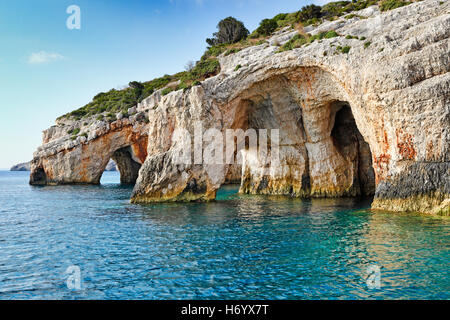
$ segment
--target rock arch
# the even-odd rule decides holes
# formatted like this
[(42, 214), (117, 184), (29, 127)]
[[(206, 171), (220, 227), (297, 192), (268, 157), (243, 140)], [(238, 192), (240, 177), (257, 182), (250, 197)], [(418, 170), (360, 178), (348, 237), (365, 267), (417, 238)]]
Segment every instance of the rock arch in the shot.
[[(143, 170), (133, 194), (133, 201), (140, 202), (194, 200), (214, 200), (216, 191), (222, 184), (232, 181), (241, 181), (240, 193), (289, 195), (299, 197), (331, 197), (369, 195), (373, 194), (374, 178), (370, 148), (360, 131), (353, 115), (353, 108), (359, 116), (359, 110), (351, 107), (354, 100), (343, 85), (330, 73), (318, 67), (298, 67), (267, 74), (263, 79), (245, 87), (227, 88), (235, 94), (230, 100), (220, 103), (206, 97), (211, 94), (198, 87), (193, 88), (187, 97), (182, 97), (180, 102), (198, 101), (198, 104), (185, 104), (181, 110), (173, 100), (164, 108), (152, 110), (150, 117), (155, 122), (150, 124), (150, 130), (160, 141), (149, 141), (155, 148)], [(177, 147), (177, 142), (171, 142), (173, 130), (181, 127), (194, 135), (195, 121), (202, 121), (204, 129), (213, 128), (220, 129), (225, 137), (227, 129), (279, 129), (280, 166), (276, 168), (255, 161), (257, 150), (244, 150), (242, 169), (239, 165), (216, 165), (212, 169), (200, 164), (182, 165), (171, 162), (171, 158)], [(170, 130), (159, 124), (159, 120), (169, 123)], [(359, 126), (364, 123), (364, 119), (359, 119)], [(346, 138), (345, 129), (351, 130)], [(190, 109), (196, 109), (196, 115)]]
[(136, 158), (132, 149), (130, 146), (116, 150), (111, 157), (116, 164), (118, 170), (120, 173), (120, 180), (121, 184), (134, 185), (138, 177), (140, 168), (142, 164), (140, 159), (136, 159)]
[[(148, 130), (145, 123), (138, 124), (133, 126), (127, 121), (118, 120), (97, 133), (92, 137), (70, 141), (68, 145), (58, 144), (59, 148), (49, 148), (45, 150), (45, 156), (35, 157), (31, 164), (32, 170), (30, 177), (30, 185), (89, 184), (100, 184), (101, 177), (108, 163), (111, 158), (115, 159), (121, 173), (121, 183), (132, 184), (136, 181), (139, 169), (147, 157)], [(66, 137), (54, 138), (57, 143)], [(56, 144), (50, 140), (49, 145)]]

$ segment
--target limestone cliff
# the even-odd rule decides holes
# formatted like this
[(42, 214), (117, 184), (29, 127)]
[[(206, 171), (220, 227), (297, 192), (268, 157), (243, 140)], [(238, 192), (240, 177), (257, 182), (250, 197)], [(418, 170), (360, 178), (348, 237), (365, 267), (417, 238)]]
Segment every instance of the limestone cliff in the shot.
[[(279, 48), (297, 34), (289, 27), (277, 33), (266, 43), (220, 57), (221, 73), (189, 89), (176, 91), (163, 95), (160, 90), (137, 105), (139, 113), (148, 113), (149, 123), (120, 120), (106, 125), (96, 124), (86, 128), (87, 138), (73, 141), (65, 134), (53, 136), (53, 132), (68, 125), (60, 125), (46, 132), (43, 146), (36, 153), (32, 165), (31, 183), (55, 184), (66, 183), (97, 183), (108, 160), (116, 154), (119, 168), (122, 151), (126, 148), (127, 159), (142, 165), (138, 175), (128, 174), (130, 183), (137, 178), (131, 202), (144, 203), (157, 201), (214, 200), (217, 189), (226, 182), (240, 180), (242, 193), (257, 194), (275, 194), (305, 197), (332, 197), (376, 194), (372, 208), (396, 211), (414, 211), (438, 214), (450, 214), (450, 93), (449, 52), (450, 18), (449, 1), (426, 0), (382, 14), (376, 6), (360, 11), (351, 19), (342, 18), (304, 29), (312, 35), (334, 30), (338, 36), (318, 40), (296, 49), (283, 51)], [(226, 129), (279, 129), (279, 166), (269, 168), (251, 148), (242, 150), (243, 166), (222, 164), (209, 165), (173, 163), (174, 156), (187, 146), (173, 134), (183, 128), (193, 135), (200, 121), (204, 130), (214, 128), (225, 134)], [(137, 166), (122, 160), (122, 172), (136, 172)], [(211, 142), (201, 146), (203, 153), (210, 152)], [(276, 141), (269, 138), (270, 154)]]

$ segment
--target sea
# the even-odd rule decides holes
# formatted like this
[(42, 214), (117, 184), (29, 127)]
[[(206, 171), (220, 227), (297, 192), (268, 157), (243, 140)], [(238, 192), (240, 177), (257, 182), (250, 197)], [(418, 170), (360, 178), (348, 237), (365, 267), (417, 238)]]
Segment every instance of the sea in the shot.
[(238, 195), (238, 186), (228, 185), (219, 190), (217, 200), (209, 203), (175, 203), (139, 205), (129, 203), (132, 187), (120, 185), (118, 172), (105, 172), (99, 186), (29, 186), (29, 172), (0, 171), (0, 299), (65, 299), (69, 300), (88, 299), (197, 299), (201, 300), (260, 299), (296, 300), (301, 299), (450, 299), (450, 218), (411, 213), (374, 212), (370, 210), (371, 199), (348, 198), (338, 199), (294, 199), (287, 197)]

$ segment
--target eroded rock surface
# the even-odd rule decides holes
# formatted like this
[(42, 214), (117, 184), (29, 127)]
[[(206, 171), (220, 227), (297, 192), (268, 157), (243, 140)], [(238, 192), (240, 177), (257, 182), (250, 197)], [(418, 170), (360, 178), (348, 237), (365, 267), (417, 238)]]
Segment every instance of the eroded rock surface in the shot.
[[(60, 123), (56, 126), (44, 131), (44, 145), (39, 148), (34, 155), (34, 159), (31, 164), (30, 184), (37, 185), (82, 184), (99, 184), (102, 175), (112, 158), (115, 162), (121, 174), (121, 182), (128, 184), (134, 184), (140, 167), (147, 157), (148, 131), (148, 125), (145, 120), (146, 116), (141, 113), (140, 115), (115, 121), (111, 123), (104, 121), (96, 121), (85, 126), (81, 122), (75, 123), (69, 121)], [(74, 127), (81, 128), (79, 135), (75, 137), (70, 133)]]
[[(224, 183), (240, 181), (242, 193), (287, 195), (303, 197), (338, 197), (376, 194), (372, 208), (396, 211), (415, 211), (448, 215), (450, 206), (450, 87), (449, 58), (450, 10), (449, 1), (426, 0), (381, 14), (376, 6), (368, 8), (357, 14), (366, 18), (339, 19), (306, 30), (312, 34), (334, 29), (339, 37), (317, 41), (297, 49), (280, 52), (280, 46), (297, 33), (286, 29), (264, 44), (248, 48), (234, 54), (220, 57), (221, 73), (197, 86), (163, 95), (158, 91), (138, 105), (137, 111), (148, 113), (149, 124), (128, 124), (118, 119), (115, 129), (104, 130), (93, 139), (73, 142), (51, 138), (53, 129), (45, 133), (44, 146), (36, 153), (32, 166), (32, 183), (55, 183), (98, 182), (103, 167), (118, 149), (132, 147), (131, 159), (141, 165), (131, 202), (213, 200), (218, 188)], [(182, 128), (194, 138), (196, 131), (204, 135), (212, 127), (225, 137), (227, 129), (279, 129), (279, 139), (268, 136), (269, 158), (279, 144), (279, 166), (269, 166), (255, 149), (242, 149), (242, 164), (230, 165), (226, 163), (204, 164), (202, 156), (192, 156), (192, 163), (180, 163), (173, 161), (187, 150), (196, 148), (197, 144), (174, 135)], [(204, 156), (217, 146), (217, 139), (210, 137), (199, 148)], [(349, 47), (349, 53), (342, 53), (342, 47)]]

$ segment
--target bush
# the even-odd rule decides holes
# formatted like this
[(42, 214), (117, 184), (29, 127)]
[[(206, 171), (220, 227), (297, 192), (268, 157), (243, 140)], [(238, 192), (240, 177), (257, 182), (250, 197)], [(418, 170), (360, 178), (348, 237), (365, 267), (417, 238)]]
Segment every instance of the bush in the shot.
[(238, 71), (242, 66), (239, 64), (235, 67), (234, 71)]
[(191, 80), (193, 81), (198, 80), (202, 80), (215, 75), (220, 71), (220, 64), (218, 60), (216, 59), (211, 58), (209, 59), (203, 60), (198, 62), (195, 67), (191, 70), (191, 72), (186, 73), (181, 77), (181, 81)]
[(351, 48), (350, 46), (346, 46), (342, 48), (341, 51), (341, 52), (346, 54), (349, 53), (349, 52)]
[(161, 94), (164, 96), (168, 94), (173, 91), (171, 88), (166, 88), (162, 90)]
[(322, 32), (313, 36), (307, 35), (306, 37), (302, 35), (298, 34), (296, 35), (290, 40), (285, 44), (284, 44), (280, 50), (280, 52), (285, 51), (291, 50), (313, 42), (316, 40), (328, 39), (333, 38), (339, 36), (337, 32), (333, 30), (331, 30), (327, 32)]
[(276, 22), (285, 20), (288, 16), (288, 14), (286, 13), (281, 13), (277, 15), (270, 20), (272, 20)]
[(78, 135), (80, 132), (80, 128), (77, 128), (73, 130), (72, 133), (74, 135)]
[(333, 30), (326, 32), (323, 37), (323, 38), (328, 39), (333, 38), (339, 36), (337, 32)]
[(268, 36), (270, 35), (277, 29), (278, 25), (277, 21), (273, 19), (265, 19), (261, 21), (259, 26), (256, 31), (259, 35)]
[(343, 15), (345, 6), (349, 5), (352, 2), (346, 1), (338, 1), (336, 2), (331, 2), (325, 5), (321, 8), (322, 16), (328, 18), (336, 16), (339, 16)]
[(307, 43), (308, 40), (302, 35), (298, 34), (291, 39), (281, 47), (280, 52), (285, 51), (286, 51), (301, 47), (302, 46)]
[(302, 8), (299, 13), (299, 17), (301, 21), (306, 21), (312, 19), (318, 19), (322, 17), (322, 8), (319, 6), (312, 4), (302, 7)]
[(241, 40), (246, 38), (249, 34), (249, 32), (241, 21), (239, 21), (232, 17), (228, 17), (220, 21), (217, 27), (219, 32), (214, 33), (212, 38), (205, 39), (210, 46), (215, 46), (221, 44), (226, 44), (235, 43)]
[(144, 89), (144, 85), (141, 83), (137, 81), (133, 81), (129, 83), (129, 86), (133, 89), (135, 100), (136, 103), (141, 101), (141, 97)]
[(404, 6), (409, 5), (411, 2), (400, 0), (383, 0), (380, 4), (380, 10), (382, 11), (386, 11), (398, 8)]
[(225, 52), (225, 56), (229, 56), (228, 55), (236, 53), (240, 51), (242, 49), (237, 48), (234, 48), (230, 49)]
[(370, 43), (372, 42), (368, 41), (364, 43), (364, 48), (366, 49), (367, 48), (372, 44)]
[[(353, 11), (358, 11), (366, 8), (370, 6), (378, 3), (378, 0), (353, 0), (352, 2), (348, 1), (342, 1), (332, 2), (327, 4), (322, 7), (322, 16), (327, 19), (331, 19), (333, 17), (338, 16), (338, 17), (349, 13)], [(354, 15), (351, 14), (345, 17), (349, 19), (357, 15)]]

